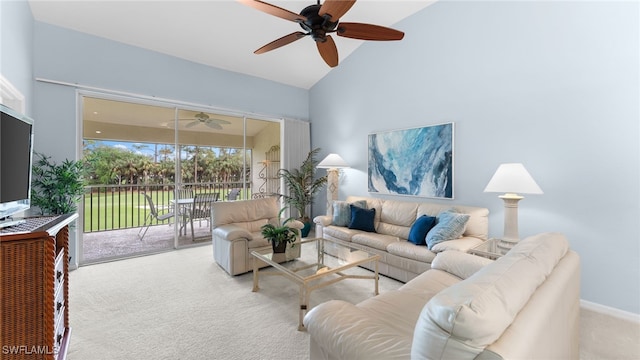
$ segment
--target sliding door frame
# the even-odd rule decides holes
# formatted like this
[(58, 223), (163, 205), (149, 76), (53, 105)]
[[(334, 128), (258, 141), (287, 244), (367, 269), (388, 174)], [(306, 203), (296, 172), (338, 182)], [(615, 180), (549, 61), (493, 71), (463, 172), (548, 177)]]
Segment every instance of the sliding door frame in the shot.
[[(247, 164), (246, 154), (247, 140), (247, 118), (278, 123), (280, 130), (279, 144), (284, 148), (287, 142), (284, 135), (285, 119), (245, 112), (228, 110), (200, 104), (168, 99), (161, 99), (147, 96), (100, 89), (78, 88), (76, 92), (77, 102), (77, 159), (83, 159), (84, 122), (83, 113), (83, 98), (92, 98), (151, 106), (155, 106), (174, 110), (174, 143), (175, 151), (174, 166), (176, 176), (175, 187), (182, 183), (182, 178), (180, 174), (180, 165), (179, 114), (180, 110), (197, 111), (225, 115), (241, 118), (243, 122), (243, 174), (242, 181), (244, 193), (247, 189), (247, 176), (248, 167), (252, 164)], [(79, 264), (84, 263), (84, 243), (83, 239), (84, 229), (84, 217), (83, 215), (78, 223), (78, 239), (77, 248)], [(174, 238), (173, 249), (185, 247), (178, 244), (179, 230), (178, 221), (176, 217), (174, 228)], [(78, 212), (84, 215), (84, 203), (80, 202)], [(131, 254), (136, 257), (141, 254)], [(177, 209), (173, 208), (176, 214)], [(309, 134), (307, 130), (307, 139)], [(193, 245), (201, 245), (202, 243)]]

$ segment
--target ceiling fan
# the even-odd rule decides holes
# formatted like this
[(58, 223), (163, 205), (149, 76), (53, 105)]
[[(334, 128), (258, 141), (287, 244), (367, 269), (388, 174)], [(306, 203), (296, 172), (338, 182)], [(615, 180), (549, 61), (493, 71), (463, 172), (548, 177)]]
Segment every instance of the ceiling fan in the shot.
[(238, 0), (239, 2), (274, 16), (298, 23), (305, 32), (297, 31), (273, 41), (254, 51), (255, 54), (261, 54), (278, 48), (310, 35), (312, 39), (316, 41), (317, 48), (322, 58), (331, 67), (338, 66), (338, 52), (335, 43), (330, 34), (335, 33), (339, 36), (356, 39), (381, 41), (400, 40), (404, 37), (404, 33), (397, 30), (377, 25), (349, 22), (339, 22), (340, 18), (353, 6), (356, 0), (325, 0), (322, 4), (317, 0), (317, 4), (307, 6), (298, 14), (268, 3), (258, 0)]
[(185, 125), (186, 128), (190, 128), (195, 126), (199, 124), (203, 124), (211, 128), (221, 130), (223, 129), (222, 125), (231, 124), (229, 121), (218, 119), (211, 118), (210, 116), (202, 112), (201, 112), (194, 115), (194, 118), (184, 119), (178, 119), (181, 121), (191, 121)]

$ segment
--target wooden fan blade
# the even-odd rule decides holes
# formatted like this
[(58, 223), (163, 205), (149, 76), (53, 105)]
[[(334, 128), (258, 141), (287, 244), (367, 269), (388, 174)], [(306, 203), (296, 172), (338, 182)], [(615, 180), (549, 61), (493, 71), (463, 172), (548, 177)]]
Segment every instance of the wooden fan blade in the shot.
[(323, 16), (326, 14), (330, 15), (332, 21), (335, 22), (345, 14), (354, 4), (357, 0), (325, 0), (321, 7), (319, 11), (319, 15)]
[(334, 41), (331, 36), (327, 35), (325, 43), (320, 41), (316, 42), (318, 50), (321, 56), (326, 63), (331, 67), (336, 67), (338, 64), (338, 53), (337, 48)]
[(293, 42), (302, 38), (307, 34), (298, 31), (285, 36), (271, 42), (254, 51), (255, 54), (261, 54), (278, 48)]
[(296, 22), (303, 22), (307, 20), (305, 16), (297, 14), (287, 10), (271, 4), (258, 0), (237, 0), (241, 3), (261, 11), (269, 14), (275, 16), (291, 21)]
[(231, 122), (225, 120), (219, 119), (211, 119), (208, 121), (218, 124), (231, 124)]
[(395, 40), (400, 40), (404, 37), (404, 33), (400, 31), (382, 26), (360, 23), (350, 23), (347, 22), (343, 23), (339, 23), (337, 31), (338, 36), (364, 40), (390, 41)]
[(196, 125), (201, 122), (198, 120), (194, 120), (196, 121), (193, 121), (185, 125), (186, 128), (190, 128)]

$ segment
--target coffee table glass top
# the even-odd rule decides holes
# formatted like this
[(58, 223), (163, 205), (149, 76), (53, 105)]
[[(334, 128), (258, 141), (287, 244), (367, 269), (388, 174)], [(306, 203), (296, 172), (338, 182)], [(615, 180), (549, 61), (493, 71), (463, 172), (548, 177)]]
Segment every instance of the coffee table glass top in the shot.
[(332, 241), (325, 239), (316, 238), (305, 240), (294, 245), (301, 246), (302, 257), (297, 257), (298, 252), (288, 247), (286, 253), (273, 253), (271, 249), (252, 251), (253, 256), (268, 264), (301, 280), (308, 280), (356, 266), (371, 261), (378, 260), (381, 256), (333, 242), (331, 244), (334, 249), (338, 249), (336, 256), (328, 255), (323, 251), (324, 243)]
[[(253, 292), (259, 291), (259, 275), (281, 275), (300, 285), (299, 304), (299, 320), (298, 329), (304, 331), (303, 318), (309, 307), (309, 298), (311, 292), (345, 279), (367, 279), (374, 280), (374, 295), (378, 295), (378, 262), (380, 255), (370, 253), (345, 244), (334, 242), (328, 239), (316, 238), (301, 241), (294, 246), (301, 247), (300, 252), (288, 248), (286, 253), (273, 253), (270, 248), (257, 249), (251, 252), (254, 258), (253, 269)], [(372, 273), (367, 271), (365, 275), (361, 272), (348, 271), (349, 269), (365, 263), (373, 263), (375, 269)], [(325, 245), (330, 245), (336, 256), (326, 254), (324, 250)], [(260, 262), (271, 265), (272, 269), (260, 270)]]

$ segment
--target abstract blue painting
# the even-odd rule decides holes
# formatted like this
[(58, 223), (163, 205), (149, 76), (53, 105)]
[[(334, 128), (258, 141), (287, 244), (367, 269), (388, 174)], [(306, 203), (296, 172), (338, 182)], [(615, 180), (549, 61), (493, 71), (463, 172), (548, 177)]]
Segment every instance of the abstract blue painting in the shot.
[(437, 125), (369, 134), (368, 141), (368, 191), (372, 193), (404, 195), (437, 198), (453, 199), (453, 123), (446, 123)]

